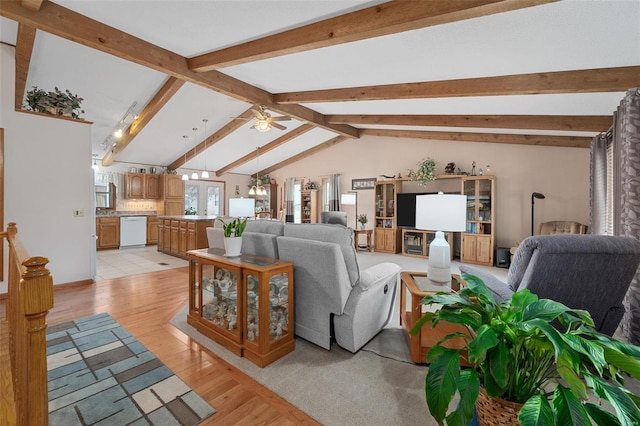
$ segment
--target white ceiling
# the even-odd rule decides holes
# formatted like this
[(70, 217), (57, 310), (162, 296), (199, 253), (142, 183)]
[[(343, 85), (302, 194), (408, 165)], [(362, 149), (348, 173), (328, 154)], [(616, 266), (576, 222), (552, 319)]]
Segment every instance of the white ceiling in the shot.
[[(272, 93), (545, 72), (640, 65), (640, 0), (575, 0), (554, 3), (262, 60), (221, 69), (221, 72)], [(171, 0), (99, 1), (56, 0), (58, 4), (185, 57), (190, 57), (381, 3), (361, 1), (319, 0), (271, 1)], [(168, 78), (165, 74), (38, 30), (26, 86), (68, 89), (84, 98), (84, 118), (92, 122), (92, 152), (102, 158), (106, 152), (104, 142), (130, 106), (136, 101), (138, 112)], [(187, 82), (131, 143), (116, 157), (116, 161), (167, 166), (204, 139), (204, 118), (208, 137), (252, 105)], [(625, 93), (586, 93), (313, 103), (303, 105), (322, 114), (508, 114), (547, 115), (610, 115)], [(217, 170), (285, 134), (276, 128), (265, 134), (251, 129), (248, 123), (187, 163), (186, 167)], [(260, 156), (261, 170), (337, 136), (331, 131), (316, 129)], [(0, 17), (0, 41), (15, 45), (17, 23)], [(530, 131), (526, 133), (589, 136), (594, 132)], [(255, 173), (257, 164), (253, 160), (230, 171), (238, 173)], [(514, 130), (464, 128), (467, 132), (522, 133)], [(304, 123), (294, 120), (282, 122), (290, 131)], [(443, 127), (410, 127), (419, 130), (462, 130)], [(369, 128), (409, 128), (405, 126), (365, 126)]]

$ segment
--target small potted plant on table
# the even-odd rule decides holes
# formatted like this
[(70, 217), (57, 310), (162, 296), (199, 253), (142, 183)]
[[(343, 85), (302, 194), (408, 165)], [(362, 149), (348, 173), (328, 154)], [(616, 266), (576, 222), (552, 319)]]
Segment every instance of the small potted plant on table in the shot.
[(360, 223), (362, 231), (363, 229), (364, 231), (367, 221), (368, 223), (368, 219), (366, 214), (359, 214), (357, 220)]
[[(538, 297), (526, 289), (518, 291), (507, 301), (497, 303), (481, 279), (471, 275), (464, 275), (467, 285), (457, 294), (441, 293), (426, 297), (422, 303), (427, 305), (436, 304), (442, 307), (434, 312), (426, 312), (413, 328), (412, 334), (430, 320), (435, 326), (440, 320), (465, 326), (470, 333), (459, 332), (448, 335), (428, 352), (427, 359), (430, 364), (425, 385), (427, 403), (430, 411), (439, 424), (469, 425), (476, 409), (479, 424), (562, 425), (589, 425), (593, 422), (600, 425), (640, 425), (640, 398), (624, 387), (626, 373), (640, 380), (640, 347), (618, 341), (595, 330), (592, 318), (587, 311), (571, 309), (560, 303)], [(467, 342), (462, 349), (444, 348), (441, 343), (454, 338), (462, 338)], [(608, 401), (615, 411), (616, 415), (589, 401), (590, 395)], [(466, 349), (470, 368), (461, 369), (460, 357)], [(454, 394), (459, 394), (460, 400), (455, 409), (447, 414)], [(499, 408), (492, 408), (492, 404), (503, 402)]]
[(247, 218), (237, 218), (228, 223), (224, 222), (225, 221), (219, 218), (217, 219), (223, 224), (225, 255), (231, 257), (239, 256), (241, 253), (242, 239), (242, 235), (246, 227)]

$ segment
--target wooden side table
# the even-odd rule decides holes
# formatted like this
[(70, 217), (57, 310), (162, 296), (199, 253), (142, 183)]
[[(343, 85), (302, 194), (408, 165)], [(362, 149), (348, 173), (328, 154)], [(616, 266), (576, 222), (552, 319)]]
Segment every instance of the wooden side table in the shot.
[[(358, 251), (361, 247), (368, 251), (373, 251), (372, 237), (373, 229), (368, 229), (362, 230), (354, 229), (354, 242), (356, 251)], [(359, 235), (366, 235), (366, 246), (359, 246)]]
[[(401, 272), (400, 304), (400, 323), (406, 333), (412, 361), (416, 363), (426, 363), (426, 356), (428, 351), (447, 335), (458, 331), (467, 333), (466, 329), (460, 325), (444, 322), (440, 322), (434, 329), (430, 323), (426, 323), (414, 337), (410, 332), (415, 323), (422, 315), (423, 306), (421, 302), (425, 296), (434, 294), (445, 289), (427, 279), (427, 272)], [(464, 281), (456, 274), (452, 274), (451, 290), (455, 292), (465, 285)], [(451, 339), (443, 345), (452, 348), (461, 348), (464, 344), (463, 339)]]

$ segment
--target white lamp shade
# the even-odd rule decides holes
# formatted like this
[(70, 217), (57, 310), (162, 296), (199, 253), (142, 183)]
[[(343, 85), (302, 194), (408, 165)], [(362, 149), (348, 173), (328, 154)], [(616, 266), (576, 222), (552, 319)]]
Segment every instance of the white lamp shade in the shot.
[(341, 194), (341, 204), (348, 205), (355, 205), (357, 200), (357, 195), (354, 193), (344, 193), (346, 194)]
[(229, 215), (233, 217), (255, 217), (255, 199), (251, 198), (229, 198)]
[(416, 218), (415, 225), (417, 229), (438, 231), (455, 232), (464, 232), (466, 225), (466, 206), (467, 198), (465, 195), (451, 194), (440, 194), (420, 195), (416, 196)]

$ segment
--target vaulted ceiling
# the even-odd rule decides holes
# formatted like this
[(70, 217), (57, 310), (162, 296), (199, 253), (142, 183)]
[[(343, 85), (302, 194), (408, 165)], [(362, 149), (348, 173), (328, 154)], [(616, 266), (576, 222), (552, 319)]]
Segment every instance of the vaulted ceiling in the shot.
[[(318, 1), (314, 0), (211, 1), (149, 0), (144, 1), (4, 0), (0, 4), (0, 41), (16, 46), (16, 106), (24, 104), (24, 92), (32, 87), (69, 89), (83, 98), (84, 118), (92, 122), (92, 153), (106, 165), (118, 162), (214, 170), (219, 176), (228, 172), (249, 174), (255, 172), (256, 147), (260, 147), (260, 168), (266, 173), (330, 146), (365, 135), (480, 142), (587, 147), (591, 136), (610, 127), (612, 113), (628, 88), (640, 86), (640, 0), (567, 1), (531, 0)], [(263, 104), (273, 116), (287, 115), (293, 119), (279, 122), (286, 130), (254, 131), (253, 111)], [(119, 141), (110, 135), (124, 116), (129, 124), (134, 114), (139, 115)]]

